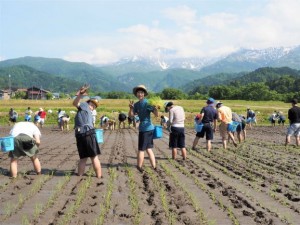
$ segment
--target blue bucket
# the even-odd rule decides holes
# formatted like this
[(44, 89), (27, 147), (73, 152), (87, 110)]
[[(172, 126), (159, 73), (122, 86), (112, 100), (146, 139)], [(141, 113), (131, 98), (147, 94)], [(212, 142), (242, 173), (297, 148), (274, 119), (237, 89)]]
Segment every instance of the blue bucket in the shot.
[(0, 147), (1, 151), (6, 152), (13, 151), (14, 149), (14, 137), (12, 136), (7, 136), (9, 137), (4, 137), (0, 138)]
[(227, 130), (231, 132), (236, 132), (237, 126), (241, 123), (234, 121), (232, 121), (232, 122), (228, 124)]
[(203, 123), (199, 123), (199, 124), (195, 122), (195, 126), (194, 124), (195, 130), (197, 133), (202, 131), (203, 127)]
[(162, 126), (155, 126), (154, 129), (153, 135), (153, 139), (156, 139), (164, 137), (163, 136), (163, 130)]
[(103, 143), (103, 129), (97, 129), (95, 130), (97, 142), (99, 143)]

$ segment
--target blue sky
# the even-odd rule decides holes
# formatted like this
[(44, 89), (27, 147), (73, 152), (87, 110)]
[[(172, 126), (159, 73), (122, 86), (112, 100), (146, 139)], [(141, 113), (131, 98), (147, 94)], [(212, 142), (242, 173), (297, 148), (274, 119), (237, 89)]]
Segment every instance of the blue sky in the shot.
[(294, 0), (157, 0), (64, 0), (0, 0), (0, 60), (29, 56), (37, 56), (63, 59), (76, 62), (85, 62), (93, 64), (104, 64), (114, 62), (124, 57), (131, 57), (137, 55), (159, 57), (163, 52), (165, 57), (183, 58), (190, 57), (214, 57), (228, 54), (240, 48), (250, 48), (259, 49), (271, 47), (287, 47), (299, 45), (300, 39), (300, 0)]

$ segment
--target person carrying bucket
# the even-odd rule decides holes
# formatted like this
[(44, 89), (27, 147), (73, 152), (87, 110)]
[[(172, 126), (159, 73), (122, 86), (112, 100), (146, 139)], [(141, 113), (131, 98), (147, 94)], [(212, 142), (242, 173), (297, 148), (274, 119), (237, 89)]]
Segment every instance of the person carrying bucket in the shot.
[(34, 123), (30, 122), (19, 122), (15, 124), (9, 134), (14, 137), (14, 150), (9, 152), (9, 157), (11, 158), (10, 167), (11, 178), (16, 178), (17, 176), (18, 161), (20, 157), (25, 156), (30, 157), (37, 175), (41, 175), (41, 165), (39, 160), (37, 157), (38, 149), (40, 142), (41, 133), (38, 127)]
[(135, 103), (132, 101), (130, 101), (129, 106), (129, 111), (128, 116), (134, 117), (132, 116), (138, 115), (140, 120), (139, 129), (138, 143), (137, 164), (137, 168), (141, 173), (143, 170), (142, 168), (144, 160), (144, 151), (146, 150), (150, 160), (151, 166), (156, 170), (156, 165), (155, 156), (152, 150), (153, 146), (153, 138), (154, 126), (152, 123), (150, 114), (153, 113), (158, 118), (158, 111), (156, 107), (148, 104), (148, 100), (144, 98), (148, 95), (147, 88), (143, 85), (139, 85), (133, 88), (133, 94), (137, 97), (139, 101)]
[(169, 147), (172, 148), (172, 158), (175, 160), (177, 156), (177, 148), (181, 149), (183, 161), (187, 158), (187, 154), (185, 146), (185, 132), (184, 128), (185, 114), (184, 109), (180, 106), (174, 105), (173, 102), (166, 102), (164, 106), (165, 106), (165, 112), (169, 112), (169, 121), (171, 130), (170, 135)]
[(76, 98), (74, 99), (73, 104), (78, 110), (75, 117), (75, 133), (76, 141), (78, 152), (80, 158), (78, 168), (78, 176), (82, 176), (84, 173), (87, 160), (89, 158), (91, 159), (95, 173), (97, 178), (101, 178), (102, 174), (100, 161), (97, 155), (101, 154), (99, 146), (97, 142), (95, 130), (93, 124), (93, 120), (92, 111), (98, 107), (99, 103), (97, 99), (89, 99), (88, 101), (80, 103), (81, 98), (86, 92), (89, 87), (88, 85), (84, 85), (76, 94)]
[(216, 105), (216, 106), (218, 113), (218, 120), (221, 122), (219, 126), (220, 136), (221, 134), (223, 147), (225, 149), (227, 149), (227, 137), (229, 137), (232, 141), (234, 146), (237, 147), (237, 144), (234, 138), (233, 133), (229, 128), (229, 127), (232, 122), (232, 112), (230, 108), (226, 106), (224, 106), (222, 102), (218, 102)]
[(215, 130), (216, 132), (218, 115), (216, 108), (215, 110), (214, 106), (215, 100), (212, 98), (208, 98), (206, 102), (207, 106), (203, 107), (200, 112), (200, 117), (197, 121), (198, 124), (201, 123), (203, 124), (203, 127), (201, 131), (196, 133), (196, 136), (193, 142), (192, 150), (196, 150), (196, 147), (200, 138), (203, 138), (205, 134), (206, 136), (206, 147), (207, 151), (211, 151), (211, 142), (213, 139)]

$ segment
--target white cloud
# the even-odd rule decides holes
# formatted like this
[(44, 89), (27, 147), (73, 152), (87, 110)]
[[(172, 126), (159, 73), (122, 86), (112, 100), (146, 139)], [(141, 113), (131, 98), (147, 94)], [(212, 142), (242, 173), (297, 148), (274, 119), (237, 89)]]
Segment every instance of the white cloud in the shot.
[[(258, 8), (255, 12), (262, 14), (255, 15), (252, 7), (248, 13), (246, 7), (244, 15), (233, 11), (221, 11), (208, 14), (201, 14), (195, 9), (184, 5), (166, 9), (162, 11), (163, 15), (169, 19), (168, 23), (162, 19), (152, 19), (149, 24), (140, 23), (118, 29), (115, 33), (106, 37), (90, 37), (82, 39), (90, 49), (94, 49), (90, 46), (95, 46), (94, 50), (86, 51), (85, 50), (70, 53), (64, 58), (73, 61), (83, 61), (91, 63), (107, 63), (118, 60), (119, 58), (137, 55), (150, 55), (155, 56), (160, 53), (156, 49), (169, 49), (168, 57), (206, 57), (217, 56), (231, 53), (241, 47), (248, 48), (263, 48), (281, 46), (287, 46), (299, 44), (300, 36), (300, 18), (298, 14), (300, 10), (300, 1), (296, 0), (270, 0), (264, 8)], [(78, 40), (79, 45), (83, 42)]]

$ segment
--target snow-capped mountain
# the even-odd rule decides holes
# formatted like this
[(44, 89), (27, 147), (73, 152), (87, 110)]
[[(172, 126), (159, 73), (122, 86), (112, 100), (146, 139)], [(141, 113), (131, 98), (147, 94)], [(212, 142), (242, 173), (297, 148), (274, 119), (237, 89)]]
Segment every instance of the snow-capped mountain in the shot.
[[(204, 72), (202, 73), (209, 74), (227, 72), (232, 72), (251, 71), (261, 67), (277, 65), (281, 65), (282, 67), (281, 59), (284, 59), (284, 65), (296, 69), (300, 68), (300, 60), (298, 56), (295, 52), (300, 52), (300, 46), (295, 47), (282, 47), (262, 49), (241, 49), (226, 56), (213, 58), (178, 58), (170, 57), (162, 51), (156, 56), (134, 56), (130, 58), (124, 58), (117, 62), (103, 68), (109, 68), (113, 66), (114, 73), (119, 75), (128, 72), (141, 72), (160, 71), (174, 69), (185, 69)], [(289, 57), (293, 55), (292, 65), (289, 64)]]

